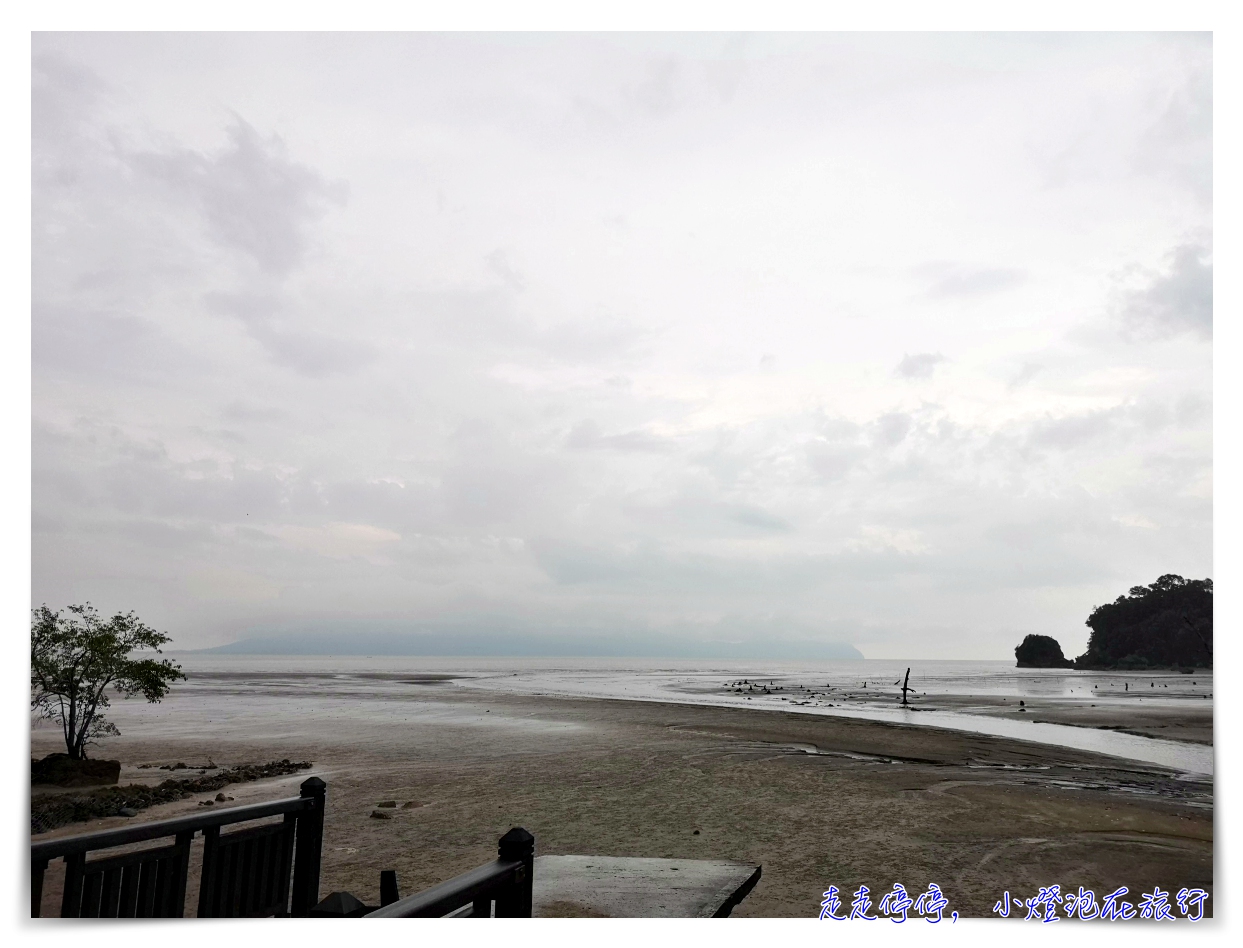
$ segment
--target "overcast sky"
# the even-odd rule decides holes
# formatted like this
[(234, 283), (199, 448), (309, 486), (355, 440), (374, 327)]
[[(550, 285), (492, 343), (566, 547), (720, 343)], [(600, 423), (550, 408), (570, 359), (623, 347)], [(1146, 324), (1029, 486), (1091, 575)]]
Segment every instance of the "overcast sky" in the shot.
[(187, 648), (328, 625), (515, 636), (549, 632), (598, 640), (847, 641), (871, 658), (1009, 658), (1024, 633), (1049, 633), (1078, 655), (1089, 609), (1163, 573), (1212, 576), (1212, 46), (1207, 35), (315, 35), (41, 35), (33, 45), (33, 602), (135, 611)]

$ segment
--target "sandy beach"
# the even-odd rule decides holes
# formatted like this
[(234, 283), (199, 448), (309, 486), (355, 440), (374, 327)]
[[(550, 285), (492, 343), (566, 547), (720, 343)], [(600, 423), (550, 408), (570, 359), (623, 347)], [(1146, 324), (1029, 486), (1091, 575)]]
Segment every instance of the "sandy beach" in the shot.
[[(493, 858), (497, 837), (516, 824), (535, 834), (538, 853), (726, 859), (763, 865), (763, 880), (735, 912), (737, 916), (814, 916), (827, 886), (882, 892), (897, 882), (919, 892), (935, 881), (963, 917), (987, 916), (1003, 891), (1028, 897), (1047, 884), (1109, 892), (1124, 884), (1136, 900), (1141, 891), (1197, 886), (1213, 891), (1212, 780), (1077, 751), (971, 734), (776, 711), (501, 694), (461, 688), (435, 676), (404, 678), (380, 696), (338, 690), (328, 699), (298, 675), (273, 685), (297, 711), (276, 721), (245, 701), (229, 702), (227, 675), (213, 683), (217, 704), (189, 698), (140, 708), (98, 755), (122, 760), (121, 782), (157, 782), (169, 772), (138, 766), (212, 761), (221, 766), (283, 758), (310, 760), (329, 788), (321, 893), (344, 889), (375, 903), (381, 869), (396, 869), (403, 894), (428, 886)], [(303, 775), (230, 787), (238, 805), (294, 793)], [(198, 809), (197, 798), (150, 808), (135, 819), (152, 821)], [(61, 827), (39, 838), (69, 835), (130, 822), (120, 817)], [(31, 733), (35, 757), (56, 750), (57, 732), (40, 726)], [(418, 804), (382, 821), (369, 816), (382, 799)], [(45, 906), (59, 898), (58, 865), (49, 874)], [(1168, 721), (1113, 722), (1150, 730)], [(1204, 719), (1178, 725), (1204, 730)]]

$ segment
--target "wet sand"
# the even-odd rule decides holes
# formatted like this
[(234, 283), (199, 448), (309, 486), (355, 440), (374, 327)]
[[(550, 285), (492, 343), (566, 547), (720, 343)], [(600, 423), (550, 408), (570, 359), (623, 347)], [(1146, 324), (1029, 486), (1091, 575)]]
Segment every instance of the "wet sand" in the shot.
[[(1043, 884), (1108, 892), (1126, 884), (1133, 898), (1157, 885), (1171, 893), (1190, 885), (1212, 891), (1212, 782), (1077, 751), (958, 732), (769, 711), (483, 693), (432, 680), (409, 683), (387, 695), (317, 697), (311, 687), (296, 716), (274, 723), (258, 704), (221, 719), (200, 716), (186, 724), (185, 709), (165, 706), (145, 724), (132, 720), (102, 749), (125, 764), (121, 779), (157, 782), (170, 774), (136, 765), (207, 761), (224, 766), (282, 758), (309, 759), (329, 786), (321, 893), (342, 889), (377, 903), (380, 870), (396, 869), (403, 894), (416, 891), (494, 858), (497, 838), (514, 824), (535, 834), (538, 853), (727, 859), (763, 865), (763, 878), (735, 916), (814, 916), (829, 884), (851, 892), (863, 883), (879, 894), (898, 882), (915, 892), (936, 881), (962, 917), (986, 916), (1003, 891), (1030, 897)], [(294, 793), (304, 775), (227, 788), (239, 805)], [(161, 819), (197, 810), (197, 798), (144, 810), (137, 820)], [(41, 839), (132, 823), (120, 817), (59, 828)], [(368, 816), (382, 799), (420, 804), (382, 821)], [(40, 728), (32, 731), (32, 750), (37, 756), (56, 749), (56, 731)], [(55, 869), (49, 875), (46, 907), (60, 896)]]
[(1113, 730), (1135, 735), (1209, 745), (1213, 744), (1213, 703), (1207, 699), (1198, 706), (1186, 701), (1160, 704), (1154, 702), (1152, 707), (1121, 706), (1106, 702), (1093, 705), (1082, 701), (1068, 701), (1055, 698), (1027, 698), (1024, 711), (1019, 709), (1016, 700), (982, 696), (938, 696), (918, 702), (921, 708), (956, 711), (1013, 719), (1029, 719), (1037, 722)]

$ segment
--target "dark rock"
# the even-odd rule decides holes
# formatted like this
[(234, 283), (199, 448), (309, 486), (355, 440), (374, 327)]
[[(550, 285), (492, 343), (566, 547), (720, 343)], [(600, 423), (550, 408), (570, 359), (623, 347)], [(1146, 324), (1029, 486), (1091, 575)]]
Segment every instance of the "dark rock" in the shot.
[(118, 815), (125, 817), (134, 817), (138, 815), (138, 811), (130, 807), (123, 807), (118, 810)]
[(395, 808), (397, 805), (396, 801), (389, 800), (377, 803), (377, 806), (381, 808)]
[(98, 760), (74, 759), (63, 753), (53, 753), (38, 761), (32, 760), (31, 767), (31, 783), (71, 787), (116, 784), (120, 773), (120, 762), (113, 760)]
[(224, 802), (230, 798), (226, 796), (223, 792), (216, 793), (215, 802)]
[(391, 813), (378, 809), (373, 809), (370, 815), (371, 818), (376, 819), (391, 820), (393, 817)]
[(1062, 668), (1073, 667), (1073, 663), (1064, 656), (1060, 644), (1051, 636), (1029, 634), (1015, 650), (1017, 668)]
[(199, 801), (199, 806), (213, 806), (215, 801), (210, 799), (209, 800)]
[(39, 834), (67, 824), (114, 816), (122, 806), (137, 810), (172, 801), (190, 798), (200, 793), (216, 791), (227, 785), (286, 775), (312, 768), (310, 761), (294, 762), (286, 760), (260, 765), (240, 765), (212, 775), (187, 779), (166, 779), (155, 787), (138, 784), (102, 787), (77, 795), (59, 794), (31, 801), (31, 834)]

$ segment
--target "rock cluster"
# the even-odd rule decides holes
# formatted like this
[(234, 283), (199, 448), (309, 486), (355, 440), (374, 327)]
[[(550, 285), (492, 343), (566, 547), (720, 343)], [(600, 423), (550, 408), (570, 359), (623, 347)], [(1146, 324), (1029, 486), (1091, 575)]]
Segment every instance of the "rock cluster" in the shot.
[(264, 764), (246, 764), (224, 770), (216, 774), (189, 779), (167, 779), (154, 787), (135, 784), (101, 788), (79, 796), (44, 797), (31, 802), (31, 834), (39, 834), (66, 824), (119, 815), (123, 809), (135, 812), (151, 806), (192, 796), (197, 793), (215, 791), (231, 783), (239, 783), (286, 775), (311, 768), (311, 761), (294, 762), (285, 759)]
[(120, 771), (120, 761), (111, 760), (74, 759), (63, 753), (53, 753), (39, 760), (31, 760), (31, 783), (72, 787), (113, 784), (117, 783)]

